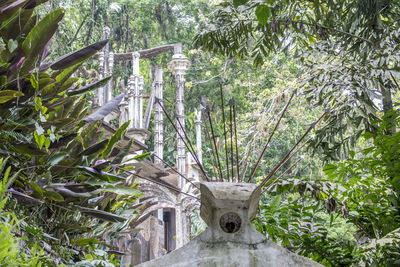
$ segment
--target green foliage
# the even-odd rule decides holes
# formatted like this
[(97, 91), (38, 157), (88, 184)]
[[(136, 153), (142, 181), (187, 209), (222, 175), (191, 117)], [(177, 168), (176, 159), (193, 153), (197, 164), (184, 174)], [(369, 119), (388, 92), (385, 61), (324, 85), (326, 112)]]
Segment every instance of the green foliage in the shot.
[[(125, 208), (134, 202), (142, 193), (137, 189), (137, 185), (126, 183), (126, 176), (114, 170), (110, 160), (106, 161), (114, 148), (125, 137), (126, 125), (117, 130), (114, 136), (109, 139), (101, 140), (99, 129), (102, 119), (117, 107), (123, 95), (119, 96), (88, 116), (88, 102), (87, 95), (77, 96), (101, 86), (108, 78), (82, 87), (78, 78), (72, 76), (82, 63), (104, 47), (108, 40), (101, 41), (61, 57), (53, 61), (48, 59), (50, 43), (64, 15), (64, 9), (57, 9), (41, 17), (32, 10), (42, 1), (30, 1), (10, 10), (7, 17), (2, 17), (0, 36), (8, 48), (2, 50), (0, 57), (0, 156), (8, 158), (0, 160), (0, 172), (4, 170), (0, 191), (1, 200), (8, 191), (10, 199), (5, 206), (5, 198), (1, 203), (2, 208), (10, 212), (1, 212), (2, 244), (1, 265), (24, 265), (29, 262), (28, 266), (39, 266), (46, 263), (48, 259), (40, 256), (45, 252), (36, 250), (35, 243), (50, 245), (53, 255), (64, 254), (64, 258), (60, 257), (52, 264), (68, 263), (74, 251), (68, 248), (71, 240), (80, 238), (101, 237), (113, 226), (121, 230), (130, 225), (124, 223), (133, 216), (135, 212), (124, 213)], [(125, 150), (120, 153), (119, 157), (124, 157), (129, 151)], [(22, 236), (22, 241), (14, 236), (18, 231)], [(96, 170), (99, 161), (103, 162), (101, 170)], [(19, 242), (25, 242), (26, 247), (19, 248)], [(3, 8), (10, 4), (6, 1), (0, 5)], [(106, 222), (100, 226), (99, 220)]]

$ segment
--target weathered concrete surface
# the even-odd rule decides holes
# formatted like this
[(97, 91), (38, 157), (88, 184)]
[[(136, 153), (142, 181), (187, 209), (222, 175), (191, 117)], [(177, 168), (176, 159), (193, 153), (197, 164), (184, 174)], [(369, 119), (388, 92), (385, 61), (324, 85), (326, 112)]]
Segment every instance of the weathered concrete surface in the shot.
[(262, 267), (275, 266), (281, 267), (298, 266), (323, 266), (308, 259), (291, 252), (275, 244), (260, 233), (251, 225), (250, 220), (254, 218), (258, 205), (260, 193), (260, 188), (253, 184), (215, 183), (203, 183), (200, 188), (201, 192), (201, 216), (209, 227), (201, 234), (186, 245), (158, 259), (143, 263), (139, 266), (144, 267), (167, 266), (183, 267), (194, 266), (230, 266), (258, 266)]

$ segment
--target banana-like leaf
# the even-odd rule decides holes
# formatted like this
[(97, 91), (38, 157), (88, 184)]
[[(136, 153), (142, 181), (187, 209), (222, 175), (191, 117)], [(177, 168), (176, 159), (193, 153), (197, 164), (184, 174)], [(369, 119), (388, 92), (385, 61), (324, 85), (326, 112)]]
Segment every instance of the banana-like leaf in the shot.
[(76, 207), (83, 213), (90, 216), (103, 220), (111, 222), (123, 222), (127, 219), (124, 218), (111, 213), (100, 210), (92, 209), (79, 206), (74, 206)]
[(105, 150), (103, 152), (103, 157), (107, 157), (116, 143), (122, 139), (125, 134), (126, 130), (129, 125), (129, 122), (130, 121), (126, 122), (117, 129), (117, 130), (110, 139)]
[(98, 42), (88, 46), (84, 48), (63, 56), (56, 60), (57, 61), (50, 66), (54, 70), (64, 69), (80, 63), (87, 59), (93, 55), (98, 51), (100, 50), (107, 44), (108, 40), (105, 40)]
[(47, 155), (47, 153), (43, 151), (38, 149), (39, 148), (34, 147), (29, 144), (13, 144), (10, 146), (10, 150), (14, 152), (31, 156), (40, 156)]
[(64, 15), (64, 9), (57, 9), (50, 13), (45, 17), (36, 25), (33, 28), (29, 33), (22, 44), (22, 49), (26, 57), (25, 61), (22, 68), (25, 71), (31, 69), (32, 64), (39, 55), (41, 55), (47, 43), (51, 39), (58, 27), (58, 23), (60, 22)]
[(30, 196), (15, 190), (11, 188), (12, 189), (8, 189), (7, 192), (11, 193), (13, 198), (17, 199), (18, 203), (26, 205), (34, 204), (35, 205), (40, 205), (44, 203), (43, 201), (36, 199)]
[(54, 191), (44, 191), (43, 194), (45, 197), (51, 200), (58, 202), (62, 202), (64, 201), (64, 197), (60, 194)]
[(22, 92), (13, 90), (1, 90), (0, 93), (0, 104), (7, 102), (17, 97), (24, 96), (24, 94)]
[(55, 154), (55, 155), (50, 158), (49, 158), (47, 162), (51, 165), (53, 166), (56, 165), (66, 157), (68, 153), (66, 152), (62, 152)]
[(87, 156), (102, 152), (105, 148), (109, 142), (109, 139), (107, 139), (100, 141), (100, 142), (93, 145), (89, 147), (77, 155), (80, 156)]
[(98, 244), (104, 243), (103, 242), (95, 238), (80, 238), (82, 239), (73, 240), (73, 244), (74, 243), (79, 246), (84, 246)]
[(129, 154), (130, 149), (134, 141), (134, 140), (133, 136), (132, 138), (128, 144), (119, 152), (112, 162), (112, 164), (120, 164), (125, 156)]
[(16, 14), (2, 24), (0, 30), (0, 35), (3, 39), (4, 40), (14, 39), (14, 40), (20, 35), (22, 30), (31, 17), (33, 12), (33, 9), (20, 9)]
[(68, 68), (67, 68), (60, 73), (56, 78), (56, 82), (59, 84), (64, 84), (72, 75), (82, 64), (83, 63), (79, 63), (79, 64), (74, 65)]
[(13, 16), (28, 0), (17, 0), (5, 7), (2, 8), (0, 14), (1, 14), (0, 19), (1, 22), (6, 20)]
[(115, 193), (119, 195), (124, 195), (137, 196), (137, 197), (145, 195), (139, 190), (131, 187), (114, 185), (109, 185), (111, 186), (107, 186), (101, 190), (103, 191)]
[(121, 176), (116, 175), (111, 173), (100, 171), (97, 170), (91, 167), (83, 166), (76, 166), (80, 169), (83, 170), (91, 175), (99, 178), (102, 180), (111, 182), (118, 181), (125, 181), (126, 178)]
[(113, 111), (119, 104), (122, 100), (124, 96), (124, 93), (122, 93), (110, 101), (105, 105), (102, 107), (101, 107), (93, 113), (84, 119), (85, 122), (92, 122), (97, 121), (102, 119)]
[(85, 93), (91, 90), (97, 89), (97, 88), (105, 85), (112, 77), (113, 76), (109, 76), (107, 77), (102, 79), (77, 89), (68, 91), (65, 93), (69, 96), (73, 96)]

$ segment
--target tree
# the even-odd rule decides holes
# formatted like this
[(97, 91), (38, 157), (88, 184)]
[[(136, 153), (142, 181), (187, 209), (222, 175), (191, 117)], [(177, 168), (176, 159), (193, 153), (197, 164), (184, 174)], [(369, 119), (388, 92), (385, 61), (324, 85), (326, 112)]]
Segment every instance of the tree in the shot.
[[(35, 8), (42, 3), (38, 1), (20, 1), (16, 3), (3, 2), (0, 7), (8, 11), (2, 14), (0, 35), (4, 48), (1, 52), (0, 66), (0, 147), (2, 184), (0, 190), (1, 208), (11, 212), (1, 212), (1, 227), (9, 229), (15, 218), (24, 218), (19, 227), (28, 247), (37, 241), (41, 245), (45, 242), (51, 245), (45, 252), (50, 255), (65, 254), (58, 264), (70, 262), (75, 253), (70, 246), (88, 252), (98, 244), (108, 244), (100, 237), (112, 227), (119, 230), (135, 226), (135, 210), (127, 209), (142, 194), (132, 183), (132, 178), (114, 168), (120, 166), (123, 157), (128, 154), (133, 140), (129, 140), (123, 149), (115, 150), (117, 144), (125, 138), (127, 123), (123, 125), (109, 138), (103, 139), (99, 128), (104, 117), (117, 107), (123, 96), (122, 94), (94, 112), (90, 111), (85, 94), (108, 81), (109, 77), (83, 86), (73, 74), (83, 62), (101, 49), (109, 40), (103, 40), (53, 60), (48, 60), (49, 45), (64, 15), (64, 9), (56, 9), (39, 19), (35, 13)], [(7, 257), (0, 257), (0, 264), (9, 264)], [(10, 198), (5, 207), (7, 197), (3, 199), (5, 189)], [(32, 260), (39, 260), (36, 256), (32, 254)], [(23, 260), (11, 264), (23, 264)]]
[[(303, 60), (309, 61), (311, 69), (304, 77), (306, 93), (315, 104), (329, 109), (329, 120), (314, 143), (316, 145), (322, 142), (331, 144), (331, 146), (321, 146), (328, 155), (334, 158), (340, 156), (338, 149), (343, 148), (345, 152), (349, 144), (354, 144), (362, 131), (374, 129), (373, 118), (380, 109), (388, 117), (393, 111), (392, 95), (399, 89), (397, 84), (398, 74), (399, 24), (399, 3), (395, 1), (368, 0), (348, 1), (245, 1), (225, 1), (220, 4), (200, 33), (195, 37), (195, 44), (207, 50), (238, 57), (251, 56), (256, 64), (261, 64), (265, 56), (274, 51), (280, 50), (287, 51), (294, 49), (303, 50)], [(387, 133), (392, 135), (396, 130), (393, 124), (388, 124)], [(327, 134), (336, 141), (334, 145), (323, 138)], [(355, 125), (353, 134), (348, 131), (348, 125)], [(376, 105), (377, 99), (381, 100), (381, 105)], [(355, 107), (357, 112), (351, 112)]]

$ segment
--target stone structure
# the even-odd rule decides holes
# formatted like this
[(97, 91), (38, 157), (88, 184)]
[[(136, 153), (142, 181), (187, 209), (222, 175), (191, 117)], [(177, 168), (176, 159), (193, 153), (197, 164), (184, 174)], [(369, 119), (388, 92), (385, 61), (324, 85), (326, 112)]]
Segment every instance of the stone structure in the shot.
[(211, 266), (248, 266), (273, 267), (278, 266), (282, 267), (303, 266), (323, 266), (319, 264), (289, 251), (277, 245), (258, 232), (251, 224), (251, 220), (255, 217), (258, 207), (261, 188), (254, 184), (233, 183), (219, 182), (201, 183), (201, 216), (208, 226), (205, 231), (182, 248), (176, 250), (161, 258), (138, 265), (142, 267), (175, 266), (177, 267), (202, 266), (206, 267)]
[[(125, 93), (125, 98), (121, 101), (119, 109), (108, 115), (103, 122), (104, 135), (107, 137), (112, 136), (116, 129), (111, 125), (111, 121), (117, 119), (120, 125), (130, 121), (124, 143), (117, 149), (122, 149), (130, 139), (134, 137), (134, 144), (130, 152), (130, 159), (148, 149), (145, 143), (151, 136), (149, 130), (150, 118), (154, 112), (153, 136), (154, 140), (154, 163), (147, 160), (139, 162), (133, 160), (128, 163), (134, 167), (137, 174), (147, 179), (136, 178), (135, 182), (139, 182), (141, 191), (146, 195), (134, 206), (140, 209), (145, 207), (145, 211), (138, 218), (135, 228), (142, 230), (123, 235), (114, 242), (119, 250), (125, 254), (121, 259), (121, 266), (130, 266), (158, 258), (169, 252), (186, 244), (189, 240), (190, 227), (189, 214), (195, 209), (199, 209), (199, 202), (195, 199), (179, 193), (180, 191), (195, 195), (199, 194), (198, 190), (192, 184), (187, 182), (172, 169), (164, 165), (163, 156), (163, 145), (164, 123), (162, 107), (157, 102), (163, 103), (163, 66), (156, 66), (148, 70), (141, 68), (140, 60), (173, 50), (173, 55), (168, 64), (168, 68), (175, 77), (176, 89), (176, 126), (184, 137), (181, 124), (184, 128), (184, 100), (185, 74), (190, 66), (190, 61), (184, 56), (181, 44), (173, 44), (144, 50), (125, 53), (112, 53), (108, 45), (94, 57), (98, 59), (100, 79), (112, 75), (113, 65), (123, 61), (129, 61), (132, 66), (132, 74), (127, 80), (121, 79), (118, 85), (120, 90)], [(176, 161), (176, 170), (185, 177), (197, 183), (203, 181), (197, 166), (191, 156), (186, 154), (186, 150), (183, 142), (178, 135), (177, 144), (178, 155)], [(107, 84), (97, 90), (94, 102), (95, 107), (102, 106), (112, 99), (112, 94), (115, 81), (113, 77)], [(149, 70), (149, 77), (153, 77), (151, 87), (146, 90), (143, 77), (141, 74)], [(110, 37), (110, 28), (105, 28), (102, 35), (105, 39)], [(150, 91), (150, 95), (146, 97), (144, 93)], [(201, 136), (196, 138), (201, 141)], [(196, 145), (201, 148), (201, 144)]]

